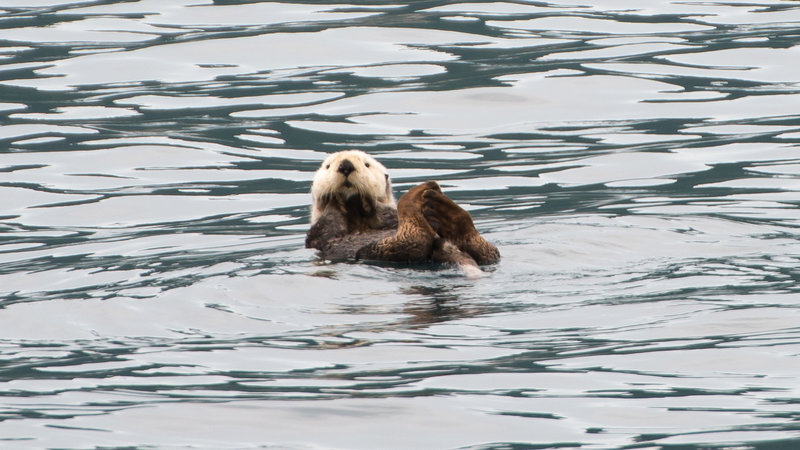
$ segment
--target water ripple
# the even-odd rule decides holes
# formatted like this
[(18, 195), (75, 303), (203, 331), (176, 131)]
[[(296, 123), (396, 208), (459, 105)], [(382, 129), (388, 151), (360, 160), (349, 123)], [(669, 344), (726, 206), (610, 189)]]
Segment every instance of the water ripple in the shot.
[[(529, 2), (444, 2), (368, 3), (215, 1), (66, 2), (38, 0), (0, 6), (0, 324), (1, 436), (13, 447), (243, 447), (265, 445), (293, 448), (492, 448), (791, 447), (797, 443), (799, 254), (797, 248), (800, 160), (798, 1), (632, 3), (598, 0), (578, 4)], [(326, 153), (362, 147), (388, 166), (397, 193), (431, 178), (472, 214), (480, 231), (498, 246), (504, 258), (480, 280), (467, 280), (455, 269), (320, 262), (302, 243), (309, 218), (309, 183)]]

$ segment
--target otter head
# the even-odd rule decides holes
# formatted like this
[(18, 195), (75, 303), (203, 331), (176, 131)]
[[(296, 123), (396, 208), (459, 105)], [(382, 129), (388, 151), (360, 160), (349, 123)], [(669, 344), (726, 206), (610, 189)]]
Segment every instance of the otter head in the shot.
[(315, 223), (327, 206), (333, 202), (349, 217), (353, 216), (368, 218), (376, 214), (376, 205), (381, 204), (395, 207), (395, 200), (392, 194), (390, 181), (386, 168), (372, 157), (359, 150), (347, 150), (334, 153), (327, 157), (315, 174), (312, 184), (311, 194), (313, 198), (311, 223)]

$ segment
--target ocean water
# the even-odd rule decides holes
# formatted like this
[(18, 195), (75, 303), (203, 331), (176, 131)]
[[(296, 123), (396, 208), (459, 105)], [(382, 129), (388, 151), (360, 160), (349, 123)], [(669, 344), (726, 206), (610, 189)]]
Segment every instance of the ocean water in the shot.
[[(291, 449), (800, 448), (800, 1), (756, 0), (634, 2), (615, 0), (468, 2), (432, 1), (396, 2), (147, 0), (127, 1), (0, 0), (0, 448), (287, 448)], [(419, 181), (438, 180), (446, 193), (470, 211), (480, 232), (499, 247), (503, 259), (478, 280), (446, 267), (409, 267), (325, 262), (304, 247), (313, 172), (328, 153), (351, 148), (366, 150), (390, 169), (397, 197)]]

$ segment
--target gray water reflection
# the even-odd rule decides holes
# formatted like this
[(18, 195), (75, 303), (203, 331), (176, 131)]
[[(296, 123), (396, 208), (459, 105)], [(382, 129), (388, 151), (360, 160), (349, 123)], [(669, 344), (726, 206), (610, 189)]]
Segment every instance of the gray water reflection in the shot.
[[(799, 443), (798, 210), (800, 183), (800, 65), (800, 2), (541, 2), (319, 2), (197, 1), (77, 2), (38, 0), (0, 3), (0, 380), (0, 440), (11, 448), (130, 446), (221, 448), (277, 447), (286, 448), (791, 448)], [(498, 246), (504, 258), (480, 280), (468, 280), (450, 268), (328, 264), (303, 247), (312, 173), (328, 152), (361, 147), (390, 168), (398, 195), (421, 180), (434, 179), (473, 214), (479, 229)]]

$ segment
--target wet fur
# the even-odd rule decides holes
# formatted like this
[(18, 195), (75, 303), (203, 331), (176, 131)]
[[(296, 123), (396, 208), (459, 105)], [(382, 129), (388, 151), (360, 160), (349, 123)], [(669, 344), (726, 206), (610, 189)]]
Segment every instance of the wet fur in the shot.
[[(312, 225), (316, 222), (328, 206), (333, 204), (348, 215), (353, 231), (372, 229), (382, 227), (381, 223), (374, 220), (382, 206), (396, 209), (396, 203), (392, 193), (391, 184), (386, 168), (376, 160), (362, 151), (350, 150), (335, 153), (327, 157), (315, 174), (312, 184)], [(340, 170), (344, 163), (349, 164), (350, 170), (346, 171)]]
[[(356, 150), (349, 150), (332, 154), (325, 159), (315, 174), (312, 184), (312, 206), (311, 210), (312, 224), (306, 239), (306, 247), (318, 249), (322, 257), (328, 259), (355, 259), (358, 249), (369, 243), (374, 242), (394, 233), (398, 225), (396, 203), (391, 190), (391, 182), (385, 167), (366, 153)], [(343, 164), (348, 164), (353, 168), (345, 171), (340, 170)]]
[(395, 234), (364, 246), (357, 253), (357, 259), (366, 259), (402, 262), (418, 262), (431, 261), (443, 263), (454, 263), (460, 266), (475, 266), (496, 262), (499, 258), (499, 251), (481, 236), (475, 228), (470, 214), (444, 195), (436, 181), (428, 181), (412, 188), (398, 201), (398, 227)]
[(437, 182), (431, 181), (413, 187), (395, 204), (388, 175), (382, 165), (361, 151), (337, 152), (327, 158), (315, 175), (312, 187), (312, 225), (307, 234), (306, 247), (318, 249), (323, 258), (332, 260), (353, 259), (400, 262), (405, 263), (435, 262), (455, 264), (474, 274), (479, 264), (493, 263), (499, 259), (499, 252), (478, 233), (469, 214), (443, 194)]

